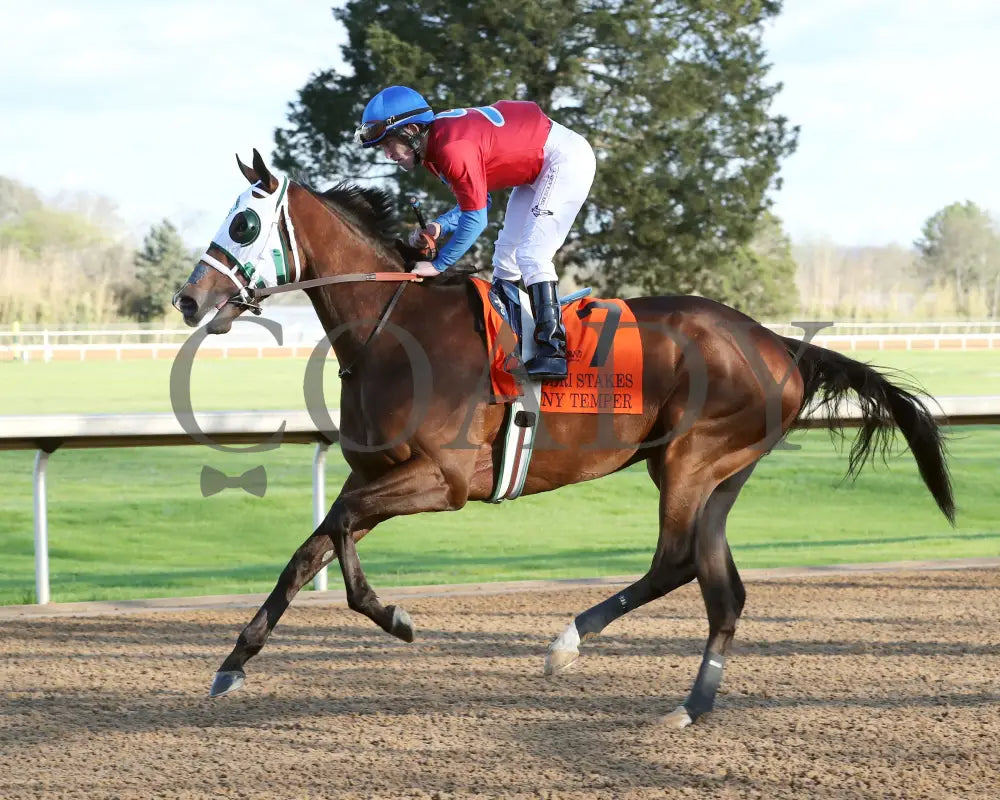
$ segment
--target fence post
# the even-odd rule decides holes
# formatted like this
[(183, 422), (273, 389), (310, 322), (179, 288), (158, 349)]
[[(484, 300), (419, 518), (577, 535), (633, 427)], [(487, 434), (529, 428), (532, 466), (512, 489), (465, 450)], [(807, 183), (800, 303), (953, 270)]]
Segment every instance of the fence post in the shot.
[(36, 603), (42, 605), (50, 602), (49, 583), (47, 528), (46, 470), (49, 453), (43, 450), (37, 450), (34, 468), (34, 538), (35, 560), (36, 594)]
[[(313, 518), (314, 530), (319, 527), (326, 515), (325, 484), (325, 471), (326, 455), (329, 448), (329, 443), (325, 441), (317, 442), (314, 458), (313, 471)], [(328, 579), (326, 565), (318, 571), (314, 579), (314, 590), (319, 591), (326, 591)]]

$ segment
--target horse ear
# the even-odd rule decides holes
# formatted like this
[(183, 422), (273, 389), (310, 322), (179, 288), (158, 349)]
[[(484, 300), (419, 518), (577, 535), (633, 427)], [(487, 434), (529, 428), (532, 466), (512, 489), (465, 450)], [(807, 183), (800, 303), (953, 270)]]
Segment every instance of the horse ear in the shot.
[(259, 180), (255, 171), (250, 167), (249, 167), (242, 162), (238, 154), (236, 154), (237, 163), (240, 170), (249, 183), (254, 184)]
[(269, 192), (274, 192), (278, 186), (278, 181), (270, 172), (256, 148), (253, 151), (253, 157), (252, 161), (253, 167), (263, 187)]

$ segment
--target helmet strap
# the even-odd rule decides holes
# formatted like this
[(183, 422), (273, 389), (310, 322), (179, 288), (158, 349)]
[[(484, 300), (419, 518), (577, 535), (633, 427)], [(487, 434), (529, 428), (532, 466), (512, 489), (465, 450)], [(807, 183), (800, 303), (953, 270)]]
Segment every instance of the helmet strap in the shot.
[(414, 165), (417, 166), (421, 164), (423, 159), (423, 152), (428, 128), (424, 127), (415, 134), (400, 131), (398, 135), (412, 150), (414, 154)]

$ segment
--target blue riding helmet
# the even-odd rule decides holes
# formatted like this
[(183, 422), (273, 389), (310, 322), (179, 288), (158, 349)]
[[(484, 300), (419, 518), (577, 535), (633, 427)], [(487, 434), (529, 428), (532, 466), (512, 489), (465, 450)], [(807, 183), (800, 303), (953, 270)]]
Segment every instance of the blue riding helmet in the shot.
[(422, 95), (410, 88), (403, 86), (391, 86), (382, 90), (369, 101), (364, 110), (361, 123), (355, 134), (355, 140), (365, 147), (370, 147), (378, 143), (392, 130), (411, 123), (420, 123), (427, 124), (434, 120), (434, 113)]

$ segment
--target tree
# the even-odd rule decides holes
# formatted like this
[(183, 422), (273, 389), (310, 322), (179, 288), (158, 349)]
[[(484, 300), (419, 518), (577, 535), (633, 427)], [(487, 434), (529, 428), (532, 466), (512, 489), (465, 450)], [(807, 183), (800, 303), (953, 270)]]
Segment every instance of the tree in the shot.
[(125, 295), (122, 302), (123, 312), (144, 321), (161, 317), (169, 307), (173, 294), (189, 275), (193, 261), (192, 255), (187, 251), (177, 230), (170, 221), (165, 219), (159, 224), (151, 227), (135, 257), (135, 284)]
[[(353, 0), (334, 13), (347, 29), (348, 41), (342, 52), (353, 74), (322, 70), (305, 85), (290, 108), (289, 127), (276, 131), (276, 164), (314, 181), (342, 178), (386, 180), (404, 192), (431, 193), (444, 200), (440, 189), (425, 171), (402, 175), (350, 139), (366, 101), (383, 86), (401, 82), (422, 91), (435, 109), (475, 105), (505, 97), (536, 100), (557, 120), (588, 137), (598, 155), (598, 171), (591, 197), (558, 259), (606, 291), (692, 292), (711, 288), (715, 269), (751, 238), (777, 179), (779, 160), (794, 151), (798, 133), (783, 117), (770, 114), (771, 101), (781, 85), (766, 83), (768, 67), (760, 41), (763, 24), (778, 13), (781, 3), (752, 0), (677, 0), (669, 3), (611, 0), (511, 0), (503, 4), (465, 3), (454, 0)], [(505, 204), (497, 202), (491, 215), (494, 232)], [(713, 294), (718, 300), (736, 300), (731, 294)]]
[(1000, 232), (989, 214), (971, 201), (963, 203), (952, 203), (928, 218), (923, 227), (922, 237), (914, 243), (921, 257), (917, 261), (917, 271), (928, 286), (941, 283), (950, 286), (954, 293), (956, 310), (963, 315), (970, 315), (973, 296), (978, 292), (985, 297), (990, 318), (997, 318), (1000, 304)]
[(0, 299), (0, 321), (42, 322), (46, 323), (102, 321), (114, 316), (117, 303), (115, 286), (120, 283), (132, 257), (132, 248), (120, 241), (121, 237), (101, 225), (103, 221), (68, 208), (60, 209), (42, 201), (35, 190), (9, 178), (0, 177), (0, 282), (7, 288)]
[(92, 225), (83, 217), (74, 213), (43, 206), (27, 209), (17, 218), (0, 227), (0, 246), (12, 247), (27, 257), (38, 260), (44, 252), (50, 255), (82, 250), (108, 244), (108, 238), (105, 232)]
[(881, 246), (840, 246), (828, 239), (810, 239), (794, 244), (793, 253), (797, 266), (797, 283), (801, 300), (800, 311), (805, 319), (824, 319), (838, 321), (889, 318), (933, 313), (933, 309), (928, 308), (929, 297), (922, 297), (914, 276), (913, 265), (916, 255), (912, 249), (893, 244)]
[(85, 219), (92, 225), (104, 231), (120, 236), (128, 231), (128, 225), (119, 217), (117, 204), (108, 197), (85, 190), (65, 190), (58, 193), (52, 201), (52, 205), (56, 208), (73, 213)]

